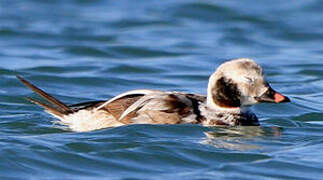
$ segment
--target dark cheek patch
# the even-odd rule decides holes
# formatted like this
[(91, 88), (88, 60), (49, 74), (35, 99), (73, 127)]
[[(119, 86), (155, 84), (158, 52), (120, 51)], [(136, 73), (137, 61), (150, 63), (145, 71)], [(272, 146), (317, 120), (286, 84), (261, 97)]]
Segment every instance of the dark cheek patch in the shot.
[(241, 93), (240, 92), (238, 89), (237, 84), (233, 82), (229, 79), (225, 79), (223, 76), (222, 78), (218, 79), (215, 86), (213, 90), (213, 99), (216, 104), (222, 107), (238, 107), (241, 105), (240, 100)]

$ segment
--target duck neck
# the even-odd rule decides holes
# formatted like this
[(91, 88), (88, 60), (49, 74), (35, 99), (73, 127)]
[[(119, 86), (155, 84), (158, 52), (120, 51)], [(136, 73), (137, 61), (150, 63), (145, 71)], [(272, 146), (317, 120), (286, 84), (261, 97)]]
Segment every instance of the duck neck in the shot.
[(249, 106), (230, 107), (224, 107), (215, 103), (212, 98), (207, 98), (207, 102), (206, 107), (211, 111), (229, 112), (236, 113), (240, 113), (247, 112), (249, 110)]

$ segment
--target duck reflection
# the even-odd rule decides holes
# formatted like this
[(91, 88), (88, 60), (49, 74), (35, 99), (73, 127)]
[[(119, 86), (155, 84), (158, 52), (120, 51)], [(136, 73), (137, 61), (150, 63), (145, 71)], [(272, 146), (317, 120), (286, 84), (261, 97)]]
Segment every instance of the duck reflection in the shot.
[(211, 130), (204, 133), (206, 137), (200, 143), (213, 146), (217, 148), (221, 148), (226, 149), (243, 151), (250, 150), (259, 150), (263, 148), (259, 145), (253, 144), (253, 141), (256, 139), (268, 137), (279, 137), (282, 132), (282, 128), (278, 127), (271, 127), (251, 126), (239, 126), (235, 127), (210, 127)]

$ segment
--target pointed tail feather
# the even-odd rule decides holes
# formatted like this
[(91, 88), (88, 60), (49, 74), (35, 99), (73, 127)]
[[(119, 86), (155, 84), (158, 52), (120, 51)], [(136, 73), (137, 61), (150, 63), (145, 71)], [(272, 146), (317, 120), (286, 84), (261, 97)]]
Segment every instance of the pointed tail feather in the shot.
[(54, 108), (51, 106), (41, 102), (37, 100), (33, 99), (29, 97), (26, 97), (27, 100), (42, 107), (47, 111), (50, 113), (59, 117), (64, 117), (62, 116), (66, 114), (65, 113), (60, 111), (59, 110)]
[(51, 104), (58, 108), (53, 108), (53, 107), (36, 100), (35, 99), (27, 98), (30, 101), (40, 106), (41, 106), (50, 112), (51, 112), (56, 115), (61, 117), (62, 115), (67, 114), (73, 112), (73, 109), (72, 109), (62, 102), (58, 100), (52, 96), (40, 89), (31, 83), (21, 77), (17, 75), (16, 77), (29, 88), (42, 97)]

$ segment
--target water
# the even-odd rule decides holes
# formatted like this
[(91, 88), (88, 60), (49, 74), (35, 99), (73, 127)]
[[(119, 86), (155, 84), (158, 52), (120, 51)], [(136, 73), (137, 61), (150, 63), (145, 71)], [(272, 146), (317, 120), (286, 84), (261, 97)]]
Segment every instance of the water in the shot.
[[(323, 72), (323, 41), (322, 4), (320, 0), (259, 2), (251, 1), (174, 1), (168, 0), (156, 1), (60, 0), (45, 1), (37, 0), (1, 0), (0, 5), (0, 105), (0, 179), (122, 179), (126, 178), (153, 179), (323, 179), (323, 104)], [(222, 61), (238, 57), (250, 57), (263, 65), (269, 80), (275, 89), (291, 97), (292, 103), (277, 105), (268, 104), (258, 105), (253, 109), (261, 121), (262, 127), (207, 128), (195, 125), (134, 125), (82, 133), (77, 133), (62, 129), (51, 123), (54, 119), (39, 108), (27, 102), (25, 96), (38, 97), (16, 80), (14, 75), (19, 74), (30, 80), (63, 101), (70, 104), (84, 101), (109, 98), (127, 90), (144, 88), (193, 92), (205, 94), (208, 77)]]

